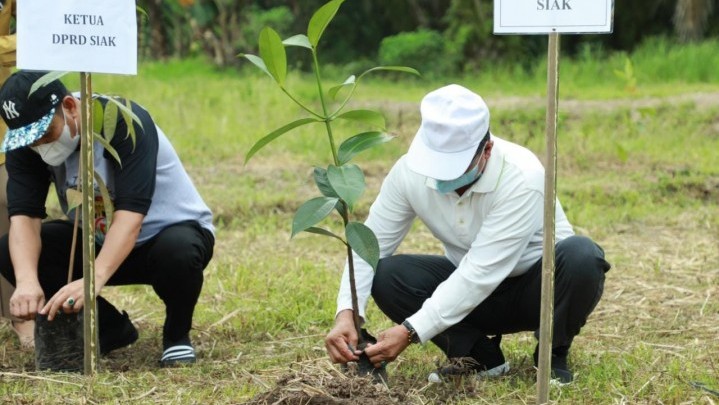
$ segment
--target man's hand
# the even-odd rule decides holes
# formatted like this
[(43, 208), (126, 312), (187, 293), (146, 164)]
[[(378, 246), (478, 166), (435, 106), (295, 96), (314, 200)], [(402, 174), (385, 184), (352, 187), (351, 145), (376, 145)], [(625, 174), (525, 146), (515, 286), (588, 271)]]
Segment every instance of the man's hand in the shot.
[(363, 352), (356, 350), (358, 338), (353, 319), (353, 314), (351, 310), (344, 310), (337, 315), (334, 327), (325, 338), (325, 343), (326, 349), (331, 360), (335, 363), (345, 363), (359, 360), (359, 355)]
[(40, 282), (28, 282), (26, 283), (18, 283), (16, 288), (9, 302), (11, 315), (21, 319), (34, 319), (39, 310), (43, 305), (45, 301), (44, 293), (39, 283)]
[[(84, 279), (81, 278), (66, 285), (56, 292), (44, 306), (39, 313), (43, 315), (47, 315), (49, 321), (52, 321), (57, 313), (61, 311), (65, 313), (77, 313), (84, 307)], [(96, 279), (95, 288), (97, 296), (104, 284)]]
[(381, 367), (383, 362), (390, 362), (395, 360), (403, 350), (405, 350), (409, 345), (407, 329), (400, 324), (380, 333), (377, 344), (369, 345), (364, 351), (372, 363), (377, 367)]

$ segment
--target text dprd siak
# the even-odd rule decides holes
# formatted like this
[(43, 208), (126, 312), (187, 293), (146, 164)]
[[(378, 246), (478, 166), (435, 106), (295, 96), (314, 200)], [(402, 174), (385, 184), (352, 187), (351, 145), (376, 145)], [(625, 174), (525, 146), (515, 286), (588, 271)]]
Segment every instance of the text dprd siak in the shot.
[(79, 35), (71, 34), (52, 34), (52, 44), (75, 45), (86, 45), (95, 46), (116, 47), (116, 36), (108, 36), (92, 35), (88, 36), (80, 34)]
[[(116, 47), (116, 36), (73, 34), (52, 34), (52, 44), (75, 45), (84, 45), (95, 46)], [(64, 14), (63, 16), (65, 25), (100, 26), (105, 26), (102, 15), (80, 14)]]

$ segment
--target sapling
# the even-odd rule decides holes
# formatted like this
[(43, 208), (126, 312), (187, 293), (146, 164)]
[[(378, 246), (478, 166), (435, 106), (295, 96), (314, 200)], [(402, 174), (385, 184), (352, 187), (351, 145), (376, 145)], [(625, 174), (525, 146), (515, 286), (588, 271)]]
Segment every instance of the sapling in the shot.
[[(378, 242), (372, 230), (362, 223), (352, 220), (351, 215), (355, 206), (365, 189), (364, 174), (358, 166), (350, 162), (360, 152), (385, 143), (394, 138), (385, 132), (385, 121), (383, 115), (376, 111), (364, 109), (345, 110), (361, 79), (369, 73), (379, 71), (396, 71), (420, 75), (415, 69), (401, 66), (380, 66), (369, 69), (357, 76), (351, 75), (342, 83), (329, 89), (326, 93), (323, 89), (317, 46), (326, 28), (333, 19), (344, 0), (332, 0), (316, 10), (309, 22), (306, 35), (301, 34), (282, 40), (275, 30), (269, 27), (263, 28), (259, 35), (259, 56), (248, 54), (240, 54), (270, 76), (291, 101), (307, 113), (306, 117), (295, 120), (267, 134), (254, 144), (245, 157), (246, 163), (262, 148), (285, 133), (304, 125), (317, 124), (324, 126), (333, 161), (326, 168), (314, 167), (313, 177), (321, 196), (308, 200), (299, 207), (293, 219), (291, 236), (306, 232), (332, 237), (340, 241), (346, 248), (352, 303), (353, 319), (358, 338), (358, 348), (363, 351), (369, 336), (361, 327), (354, 273), (353, 251), (375, 269), (379, 260), (379, 249)], [(317, 92), (321, 108), (318, 112), (303, 103), (288, 90), (286, 81), (287, 71), (286, 46), (305, 48), (311, 54)], [(368, 125), (373, 129), (345, 139), (338, 147), (332, 124), (337, 120), (348, 120)], [(340, 216), (345, 235), (338, 235), (327, 229), (315, 226), (334, 212)], [(360, 366), (360, 372), (375, 373), (368, 357), (362, 356)], [(338, 104), (331, 104), (328, 100), (337, 98), (340, 93), (345, 95)]]

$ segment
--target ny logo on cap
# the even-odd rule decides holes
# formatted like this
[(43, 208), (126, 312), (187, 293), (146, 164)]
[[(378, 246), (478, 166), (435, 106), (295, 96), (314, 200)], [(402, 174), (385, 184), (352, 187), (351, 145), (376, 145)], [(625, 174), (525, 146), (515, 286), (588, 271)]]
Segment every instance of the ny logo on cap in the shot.
[(20, 115), (17, 111), (15, 107), (15, 103), (13, 101), (7, 100), (3, 103), (3, 108), (5, 115), (8, 120), (16, 118), (18, 118)]

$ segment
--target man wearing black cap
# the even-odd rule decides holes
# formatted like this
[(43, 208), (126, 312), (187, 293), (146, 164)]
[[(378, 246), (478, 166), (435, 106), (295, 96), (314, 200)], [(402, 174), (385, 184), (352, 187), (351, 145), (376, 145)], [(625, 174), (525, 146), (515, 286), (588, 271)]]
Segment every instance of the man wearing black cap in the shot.
[[(196, 190), (169, 141), (142, 107), (132, 102), (132, 110), (141, 123), (134, 123), (135, 139), (129, 137), (125, 121), (120, 113), (113, 134), (102, 134), (119, 155), (120, 163), (96, 140), (94, 146), (95, 170), (107, 187), (111, 201), (105, 201), (97, 185), (95, 192), (95, 238), (96, 242), (95, 281), (97, 294), (107, 285), (150, 284), (167, 307), (163, 332), (163, 352), (160, 362), (162, 366), (195, 362), (196, 356), (189, 336), (194, 308), (201, 290), (204, 270), (212, 256), (214, 240), (211, 212)], [(9, 178), (7, 189), (11, 232), (0, 240), (0, 271), (17, 287), (10, 301), (12, 315), (31, 320), (38, 312), (52, 320), (57, 311), (78, 312), (84, 304), (81, 248), (75, 251), (73, 281), (66, 285), (76, 209), (68, 209), (68, 190), (77, 189), (79, 172), (80, 102), (58, 79), (30, 93), (30, 88), (44, 73), (20, 71), (12, 75), (0, 89), (0, 114), (9, 128), (0, 147), (0, 151), (6, 152)], [(97, 296), (100, 350), (103, 354), (134, 342), (139, 335), (126, 314), (121, 313), (102, 297)], [(45, 203), (51, 181), (55, 186), (60, 204), (69, 220), (41, 221), (47, 216)], [(115, 206), (112, 222), (108, 224), (103, 206)], [(104, 106), (108, 98), (98, 96)]]
[[(501, 376), (510, 370), (500, 347), (502, 334), (539, 330), (543, 225), (544, 168), (531, 151), (497, 137), (489, 131), (489, 110), (480, 96), (461, 86), (450, 85), (426, 94), (421, 103), (421, 125), (406, 155), (400, 158), (386, 177), (365, 223), (378, 236), (380, 259), (375, 275), (370, 266), (355, 254), (354, 261), (360, 316), (364, 317), (366, 304), (371, 294), (380, 309), (398, 325), (379, 334), (378, 342), (364, 351), (377, 367), (395, 359), (409, 344), (432, 341), (448, 356), (450, 363), (430, 374), (429, 382), (442, 382), (448, 375), (474, 373), (479, 377)], [(606, 272), (611, 267), (604, 259), (604, 251), (589, 238), (575, 235), (561, 205), (556, 203), (556, 260), (552, 374), (561, 383), (570, 383), (574, 377), (567, 364), (568, 348), (601, 297)], [(357, 338), (352, 319), (348, 272), (345, 268), (338, 298), (335, 326), (324, 341), (333, 362), (344, 363), (358, 360)], [(411, 227), (417, 216), (444, 246), (444, 255), (393, 254)]]

